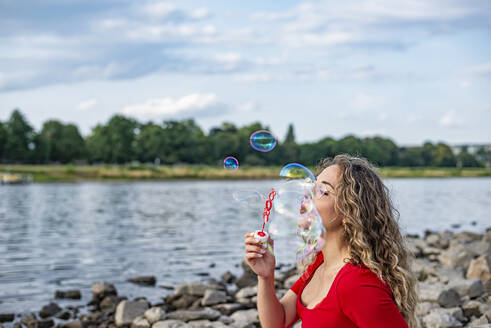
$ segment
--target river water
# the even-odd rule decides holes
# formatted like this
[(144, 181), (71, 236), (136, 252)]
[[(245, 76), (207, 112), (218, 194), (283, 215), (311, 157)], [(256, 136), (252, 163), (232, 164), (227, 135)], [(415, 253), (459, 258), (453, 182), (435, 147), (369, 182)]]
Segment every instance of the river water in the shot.
[[(61, 304), (84, 304), (91, 298), (90, 285), (98, 281), (108, 281), (114, 283), (120, 294), (130, 297), (145, 296), (154, 303), (172, 291), (159, 287), (142, 287), (126, 282), (128, 278), (143, 275), (156, 275), (157, 286), (177, 284), (186, 281), (198, 281), (211, 277), (217, 278), (227, 270), (240, 275), (243, 253), (243, 233), (259, 228), (261, 220), (257, 211), (238, 207), (230, 195), (236, 190), (253, 189), (265, 194), (278, 181), (176, 181), (172, 182), (91, 183), (58, 183), (0, 187), (0, 312), (24, 313), (38, 310), (53, 299), (55, 289), (81, 289), (83, 297), (81, 301), (57, 301)], [(403, 232), (421, 234), (426, 230), (465, 230), (481, 232), (491, 225), (491, 178), (458, 178), (454, 179), (386, 179), (395, 204), (400, 212), (400, 225)], [(279, 248), (279, 255), (293, 251)]]

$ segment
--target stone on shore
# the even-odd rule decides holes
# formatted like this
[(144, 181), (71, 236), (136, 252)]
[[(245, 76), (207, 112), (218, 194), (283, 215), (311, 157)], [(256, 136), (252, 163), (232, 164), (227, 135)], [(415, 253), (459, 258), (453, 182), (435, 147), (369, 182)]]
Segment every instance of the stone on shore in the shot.
[(0, 313), (0, 323), (6, 322), (10, 322), (14, 320), (15, 316), (15, 314), (11, 313)]
[(453, 289), (446, 289), (442, 291), (441, 291), (440, 295), (439, 295), (437, 300), (440, 305), (445, 308), (450, 308), (455, 307), (460, 305), (461, 303), (460, 295)]
[(128, 279), (128, 281), (136, 284), (150, 286), (155, 286), (156, 282), (156, 277), (154, 276), (143, 276), (139, 277), (136, 277)]
[(159, 321), (153, 324), (152, 327), (153, 328), (192, 328), (190, 325), (182, 321), (176, 320), (165, 320), (163, 321)]
[(123, 326), (132, 324), (133, 320), (139, 316), (143, 316), (145, 312), (148, 308), (147, 302), (141, 301), (123, 301), (118, 304), (116, 309), (115, 318), (115, 322), (118, 327), (122, 327)]
[(99, 301), (106, 297), (107, 296), (117, 296), (117, 291), (114, 285), (110, 283), (106, 282), (98, 282), (94, 284), (91, 287), (93, 295), (93, 299)]
[(175, 296), (186, 295), (198, 296), (203, 297), (207, 289), (210, 289), (210, 286), (206, 285), (202, 283), (184, 283), (180, 285), (179, 285), (176, 290), (174, 294)]
[(64, 324), (63, 327), (64, 328), (85, 328), (80, 320), (75, 320), (77, 321), (72, 321)]
[(67, 291), (56, 290), (54, 295), (56, 299), (81, 299), (81, 294), (80, 290), (65, 290)]
[(444, 312), (431, 312), (431, 313), (423, 317), (422, 320), (426, 328), (449, 328), (462, 327), (462, 323), (455, 318), (451, 314)]
[(257, 285), (257, 275), (254, 273), (245, 260), (242, 263), (243, 272), (242, 276), (238, 279), (237, 279), (235, 283), (238, 287), (238, 288), (242, 288)]
[(232, 283), (236, 281), (237, 280), (236, 276), (231, 273), (230, 271), (226, 271), (223, 275), (222, 273), (221, 279), (227, 283)]
[(202, 300), (201, 301), (201, 305), (204, 306), (209, 306), (227, 302), (227, 297), (226, 293), (222, 291), (213, 290), (207, 289), (209, 290), (206, 290)]
[(211, 308), (205, 308), (202, 310), (180, 310), (168, 313), (168, 318), (182, 321), (186, 322), (194, 320), (217, 320), (221, 316), (220, 312)]
[(226, 303), (222, 304), (219, 304), (212, 307), (214, 309), (219, 311), (223, 314), (225, 315), (229, 315), (241, 309), (243, 309), (243, 305), (236, 303)]
[(160, 307), (153, 307), (145, 311), (144, 315), (150, 324), (154, 324), (155, 322), (164, 320), (166, 316), (166, 314), (164, 310)]
[(248, 310), (244, 310), (238, 311), (232, 314), (230, 318), (234, 320), (233, 326), (240, 328), (245, 328), (250, 327), (254, 324), (259, 323), (258, 313), (256, 309), (250, 309)]
[(42, 318), (47, 318), (53, 316), (62, 311), (62, 308), (58, 306), (58, 304), (52, 302), (42, 307), (39, 313), (39, 316)]
[(147, 319), (143, 316), (137, 316), (133, 321), (131, 325), (131, 328), (150, 328), (151, 325)]

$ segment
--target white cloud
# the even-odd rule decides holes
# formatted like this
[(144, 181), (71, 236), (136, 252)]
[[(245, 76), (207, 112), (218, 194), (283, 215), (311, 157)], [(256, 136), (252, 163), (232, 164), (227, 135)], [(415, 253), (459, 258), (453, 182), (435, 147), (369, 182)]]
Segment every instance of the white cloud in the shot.
[(78, 110), (87, 110), (93, 108), (98, 103), (97, 99), (94, 98), (83, 101), (77, 107)]
[(490, 62), (484, 63), (470, 67), (467, 70), (469, 73), (481, 76), (491, 76), (491, 60)]
[(440, 118), (439, 123), (442, 126), (447, 128), (459, 126), (460, 125), (460, 121), (458, 117), (457, 118), (456, 109), (452, 109), (448, 111)]
[(384, 96), (372, 94), (362, 93), (358, 93), (354, 95), (354, 96), (351, 102), (351, 106), (356, 109), (361, 111), (368, 110), (378, 110), (382, 108), (387, 102), (386, 98)]
[(196, 116), (204, 116), (217, 115), (221, 114), (226, 110), (226, 106), (218, 101), (217, 96), (213, 93), (194, 93), (176, 99), (168, 97), (154, 99), (150, 99), (143, 103), (124, 107), (123, 112), (128, 115), (143, 119), (148, 119), (169, 117)]
[(257, 110), (260, 108), (260, 104), (256, 101), (254, 100), (250, 100), (242, 103), (238, 105), (238, 110), (242, 112), (252, 112)]

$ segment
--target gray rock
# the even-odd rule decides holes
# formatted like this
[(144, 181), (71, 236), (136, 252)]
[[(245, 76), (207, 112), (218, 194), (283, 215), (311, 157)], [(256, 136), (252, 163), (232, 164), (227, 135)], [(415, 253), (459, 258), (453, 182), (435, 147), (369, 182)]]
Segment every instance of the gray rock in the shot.
[(131, 328), (150, 328), (151, 325), (150, 324), (148, 320), (143, 316), (137, 316), (133, 321), (131, 325)]
[(462, 323), (460, 322), (450, 314), (443, 312), (432, 312), (425, 316), (424, 316), (422, 320), (426, 328), (447, 328), (462, 327)]
[(184, 294), (185, 295), (182, 295), (170, 303), (173, 307), (178, 309), (182, 309), (190, 307), (193, 303), (199, 299), (199, 297), (197, 296), (188, 295)]
[(425, 302), (432, 302), (436, 303), (438, 302), (438, 298), (442, 290), (445, 288), (443, 284), (439, 283), (435, 283), (419, 282), (418, 285), (419, 297), (420, 301)]
[(133, 320), (139, 316), (143, 316), (145, 312), (148, 308), (148, 304), (146, 302), (138, 301), (123, 301), (118, 304), (116, 309), (115, 318), (115, 322), (118, 327), (122, 327), (123, 326), (132, 324)]
[(479, 317), (483, 314), (481, 311), (481, 303), (478, 302), (473, 300), (467, 302), (462, 305), (462, 309), (465, 317), (470, 318), (473, 316), (478, 317)]
[(210, 289), (206, 290), (202, 300), (201, 301), (201, 305), (205, 306), (209, 306), (217, 304), (224, 303), (227, 301), (227, 296), (225, 292), (221, 291), (213, 290), (208, 290)]
[(475, 278), (480, 279), (484, 281), (491, 280), (491, 256), (482, 255), (477, 258), (471, 261), (466, 274), (467, 279)]
[(236, 298), (249, 298), (257, 295), (257, 286), (253, 286), (249, 287), (246, 287), (239, 290), (235, 295)]
[(153, 324), (152, 327), (153, 328), (192, 328), (190, 325), (184, 322), (177, 320), (165, 320), (163, 321), (159, 321)]
[(258, 314), (257, 310), (255, 309), (251, 309), (249, 310), (244, 310), (238, 311), (232, 314), (231, 317), (234, 321), (233, 325), (239, 328), (243, 328), (250, 327), (254, 324), (259, 323)]
[(228, 326), (223, 323), (218, 321), (216, 321), (212, 322), (208, 320), (198, 320), (196, 321), (191, 321), (188, 323), (191, 327), (196, 328), (224, 328)]
[(35, 315), (34, 314), (30, 314), (21, 318), (21, 323), (25, 325), (25, 326), (29, 326), (30, 323), (36, 321), (37, 319)]
[(39, 313), (40, 317), (43, 318), (47, 318), (53, 316), (58, 313), (62, 311), (62, 308), (58, 306), (58, 304), (52, 302), (47, 305), (43, 306)]
[(222, 273), (221, 279), (227, 283), (233, 283), (237, 279), (235, 275), (233, 275), (230, 271), (226, 271), (223, 275)]
[(219, 318), (221, 314), (219, 311), (210, 308), (206, 308), (202, 310), (180, 310), (168, 313), (167, 317), (170, 319), (180, 320), (186, 322), (194, 320), (215, 320)]
[(113, 284), (105, 282), (97, 282), (91, 286), (91, 288), (93, 295), (93, 299), (96, 300), (102, 300), (104, 297), (109, 296), (117, 296), (117, 291)]
[(83, 325), (81, 321), (79, 320), (75, 320), (77, 321), (72, 321), (64, 324), (63, 327), (64, 328), (83, 328)]
[(458, 268), (456, 267), (464, 268), (468, 267), (474, 255), (464, 245), (460, 244), (451, 243), (450, 247), (439, 255), (438, 259), (442, 265), (448, 268)]
[(406, 245), (409, 251), (417, 258), (422, 257), (423, 255), (423, 249), (427, 247), (427, 244), (422, 239), (418, 238), (413, 238), (407, 237), (406, 240)]
[(54, 316), (58, 319), (66, 320), (70, 319), (71, 315), (69, 311), (63, 311), (59, 312)]
[(416, 307), (416, 316), (419, 317), (423, 317), (431, 312), (432, 310), (441, 308), (439, 307), (438, 303), (429, 302), (419, 302)]
[(219, 304), (212, 307), (213, 309), (217, 310), (223, 314), (228, 315), (232, 314), (234, 312), (239, 310), (243, 308), (244, 307), (240, 304), (236, 303), (226, 303), (222, 304)]
[(166, 315), (165, 311), (160, 307), (153, 307), (145, 311), (144, 315), (150, 324), (152, 324), (158, 321), (161, 321), (165, 319)]
[(123, 298), (116, 296), (105, 296), (99, 304), (99, 308), (103, 311), (115, 311), (117, 306), (120, 302), (124, 300)]
[(156, 282), (156, 277), (154, 276), (139, 276), (141, 277), (136, 277), (128, 279), (128, 281), (139, 285), (151, 286), (155, 286)]
[(55, 324), (53, 319), (45, 319), (43, 320), (39, 320), (33, 321), (29, 323), (28, 328), (50, 328), (54, 326)]
[(223, 315), (219, 317), (217, 321), (219, 321), (227, 325), (233, 324), (234, 320), (227, 316)]
[(178, 286), (176, 290), (174, 295), (178, 296), (181, 295), (187, 295), (198, 296), (203, 297), (207, 289), (210, 289), (210, 286), (201, 283), (197, 283), (195, 282), (193, 283), (185, 283)]
[(10, 322), (14, 320), (15, 316), (15, 314), (11, 313), (0, 313), (0, 323), (6, 322)]
[(58, 299), (81, 299), (81, 294), (80, 290), (68, 290), (64, 291), (58, 290), (56, 291), (55, 292), (55, 298)]
[(243, 288), (245, 287), (257, 285), (257, 275), (254, 273), (245, 260), (242, 263), (242, 267), (244, 271), (242, 275), (235, 283), (238, 287), (239, 288)]
[(480, 328), (488, 327), (489, 319), (485, 316), (487, 315), (482, 315), (482, 316), (476, 319), (471, 321), (468, 326), (469, 327), (482, 327)]
[(462, 279), (460, 280), (455, 280), (451, 282), (448, 286), (455, 290), (459, 295), (461, 297), (468, 296), (472, 299), (481, 296), (484, 292), (484, 287), (482, 281), (478, 279), (470, 279), (466, 280)]
[(468, 320), (467, 319), (464, 315), (462, 309), (459, 307), (456, 307), (452, 308), (447, 308), (443, 309), (441, 308), (433, 310), (432, 312), (435, 312), (446, 313), (452, 316), (460, 322), (465, 322)]
[(462, 303), (461, 302), (459, 294), (453, 289), (446, 289), (441, 291), (439, 296), (437, 300), (440, 305), (441, 306), (445, 308), (450, 308), (458, 306)]

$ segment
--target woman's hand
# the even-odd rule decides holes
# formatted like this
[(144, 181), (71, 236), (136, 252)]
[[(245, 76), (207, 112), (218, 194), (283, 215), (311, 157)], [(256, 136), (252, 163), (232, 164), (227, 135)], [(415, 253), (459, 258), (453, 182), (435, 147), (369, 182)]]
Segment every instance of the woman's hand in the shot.
[[(254, 238), (254, 232), (249, 232), (244, 235), (245, 239), (244, 241), (246, 253), (246, 261), (251, 268), (259, 277), (266, 278), (270, 278), (274, 276), (275, 262), (275, 258), (273, 254), (272, 254), (274, 243), (270, 238), (268, 242), (269, 247), (265, 248), (261, 247), (258, 242)], [(271, 246), (271, 251), (269, 250)]]

